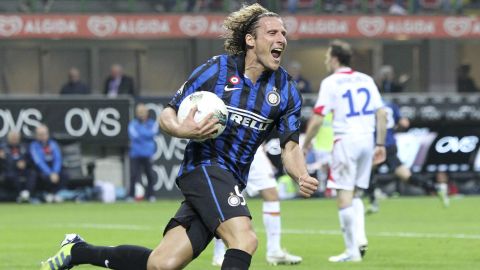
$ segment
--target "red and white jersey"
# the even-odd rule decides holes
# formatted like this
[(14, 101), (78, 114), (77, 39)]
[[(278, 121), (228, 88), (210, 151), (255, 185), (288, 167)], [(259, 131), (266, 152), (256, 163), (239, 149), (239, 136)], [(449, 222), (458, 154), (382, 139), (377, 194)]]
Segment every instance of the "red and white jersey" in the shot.
[(383, 107), (383, 103), (377, 87), (373, 79), (369, 76), (361, 72), (353, 71), (351, 68), (343, 67), (338, 69), (332, 74), (324, 79), (321, 84), (317, 101), (314, 108), (314, 113), (319, 114), (324, 116), (331, 111), (333, 112), (333, 130), (335, 134), (346, 134), (373, 133), (375, 129), (375, 114), (377, 109)]

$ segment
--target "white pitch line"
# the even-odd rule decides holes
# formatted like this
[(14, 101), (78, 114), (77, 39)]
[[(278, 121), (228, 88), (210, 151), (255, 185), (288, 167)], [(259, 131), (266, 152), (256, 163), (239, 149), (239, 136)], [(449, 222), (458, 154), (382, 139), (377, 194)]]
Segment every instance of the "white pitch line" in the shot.
[(52, 227), (59, 228), (71, 228), (92, 229), (99, 229), (120, 230), (127, 230), (139, 231), (154, 230), (154, 228), (149, 226), (136, 225), (130, 224), (116, 224), (84, 223), (76, 223), (72, 224), (56, 224), (52, 225)]
[[(380, 237), (414, 238), (447, 239), (463, 239), (480, 240), (480, 235), (476, 234), (467, 234), (429, 233), (407, 232), (377, 232), (375, 233), (368, 233), (369, 236)], [(148, 231), (163, 230), (162, 227), (155, 227), (130, 224), (113, 224), (81, 223), (76, 224), (55, 224), (51, 227), (60, 228), (70, 228), (93, 229), (101, 229), (135, 231)], [(310, 235), (341, 235), (341, 232), (336, 230), (311, 230), (289, 229), (283, 229), (281, 233), (287, 234)], [(263, 229), (254, 229), (258, 232), (264, 233), (266, 231)]]
[[(453, 239), (467, 239), (480, 240), (480, 235), (474, 234), (459, 234), (437, 233), (428, 233), (406, 232), (378, 232), (376, 233), (368, 233), (369, 236), (384, 237), (414, 238), (430, 238)], [(327, 230), (309, 230), (287, 229), (283, 229), (281, 233), (290, 234), (299, 234), (322, 235), (341, 235), (341, 231)]]

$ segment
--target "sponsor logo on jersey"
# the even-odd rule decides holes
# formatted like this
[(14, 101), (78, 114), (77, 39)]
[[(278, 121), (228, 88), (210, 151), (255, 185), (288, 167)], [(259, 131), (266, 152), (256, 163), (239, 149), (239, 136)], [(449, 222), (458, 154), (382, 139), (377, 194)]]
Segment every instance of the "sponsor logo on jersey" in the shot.
[(259, 130), (266, 130), (273, 121), (273, 120), (264, 117), (255, 113), (245, 110), (230, 106), (227, 106), (229, 113), (230, 120), (235, 123), (254, 129)]
[(225, 85), (224, 90), (227, 92), (236, 90), (240, 90), (242, 88), (236, 87), (230, 87), (227, 85)]

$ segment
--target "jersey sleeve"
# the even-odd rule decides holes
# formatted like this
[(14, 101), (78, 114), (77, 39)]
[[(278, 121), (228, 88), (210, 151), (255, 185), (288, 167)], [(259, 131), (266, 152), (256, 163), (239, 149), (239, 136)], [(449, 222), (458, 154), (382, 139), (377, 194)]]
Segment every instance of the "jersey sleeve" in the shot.
[(331, 94), (330, 89), (332, 89), (330, 82), (327, 80), (323, 80), (320, 86), (318, 97), (314, 107), (313, 112), (318, 115), (324, 116), (328, 114), (332, 109), (333, 101), (334, 103), (333, 98)]
[(211, 91), (215, 84), (218, 77), (219, 65), (219, 56), (212, 58), (208, 61), (202, 65), (196, 68), (189, 77), (187, 81), (179, 88), (174, 96), (167, 105), (172, 108), (177, 112), (180, 105), (184, 98), (197, 91)]
[(277, 130), (279, 133), (281, 147), (283, 148), (288, 141), (293, 141), (297, 143), (299, 142), (299, 132), (301, 120), (301, 114), (302, 98), (298, 91), (293, 84), (289, 84), (289, 90), (288, 101), (285, 112), (280, 118), (277, 125)]

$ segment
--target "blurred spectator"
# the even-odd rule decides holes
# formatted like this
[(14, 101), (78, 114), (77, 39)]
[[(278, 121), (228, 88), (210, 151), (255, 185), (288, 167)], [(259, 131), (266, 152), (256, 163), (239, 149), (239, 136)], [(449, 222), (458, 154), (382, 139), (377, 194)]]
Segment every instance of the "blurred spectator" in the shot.
[(129, 76), (123, 74), (123, 69), (121, 65), (117, 64), (113, 64), (111, 67), (110, 74), (107, 78), (105, 82), (104, 89), (104, 94), (110, 97), (115, 97), (119, 95), (128, 95), (135, 96), (134, 79)]
[(292, 77), (292, 79), (296, 82), (297, 86), (297, 89), (302, 93), (311, 93), (312, 91), (311, 92), (310, 82), (304, 78), (301, 74), (301, 64), (295, 61), (294, 61), (290, 63), (288, 72)]
[(61, 89), (60, 94), (65, 95), (70, 94), (79, 95), (90, 94), (90, 88), (84, 83), (80, 80), (80, 72), (77, 68), (73, 67), (69, 70), (68, 75), (68, 82), (63, 85)]
[(476, 85), (474, 81), (470, 76), (471, 66), (467, 64), (464, 64), (457, 68), (457, 91), (463, 93), (471, 93), (478, 92), (479, 90)]
[(136, 106), (136, 113), (135, 111), (136, 118), (129, 123), (128, 129), (129, 137), (131, 142), (130, 147), (130, 156), (131, 176), (129, 196), (131, 201), (135, 196), (135, 184), (141, 181), (142, 172), (145, 172), (148, 182), (144, 197), (153, 203), (155, 199), (153, 187), (155, 180), (155, 178), (152, 166), (152, 158), (156, 150), (155, 136), (158, 132), (159, 128), (157, 121), (153, 119), (149, 118), (147, 107), (144, 104), (140, 103)]
[[(23, 1), (19, 1), (19, 7), (18, 7), (21, 12), (29, 13), (33, 11), (38, 11), (49, 12), (54, 2), (54, 0), (41, 0), (37, 1), (27, 0), (21, 0)], [(34, 3), (39, 3), (41, 4), (41, 9), (39, 9), (40, 7), (34, 6)]]
[(57, 192), (64, 187), (66, 180), (66, 176), (62, 171), (62, 157), (60, 148), (56, 140), (50, 139), (48, 126), (40, 125), (35, 129), (35, 140), (30, 145), (30, 153), (37, 172), (38, 189), (46, 193), (44, 197), (45, 201), (49, 203), (54, 202), (61, 202), (62, 198), (56, 194)]
[(7, 141), (2, 149), (5, 167), (5, 179), (8, 187), (9, 187), (14, 191), (17, 198), (17, 202), (30, 202), (30, 197), (34, 192), (36, 177), (35, 171), (31, 169), (31, 164), (27, 145), (21, 142), (21, 134), (16, 131), (10, 131), (7, 136)]
[(298, 8), (298, 0), (288, 0), (287, 3), (287, 7), (289, 12), (293, 14), (297, 12)]
[(393, 15), (407, 15), (406, 2), (405, 0), (396, 0), (389, 8), (389, 13)]
[(381, 93), (396, 93), (403, 92), (405, 84), (409, 80), (409, 76), (407, 74), (403, 74), (397, 79), (395, 79), (395, 75), (393, 67), (389, 65), (385, 65), (380, 68), (378, 76), (377, 81), (378, 86)]

